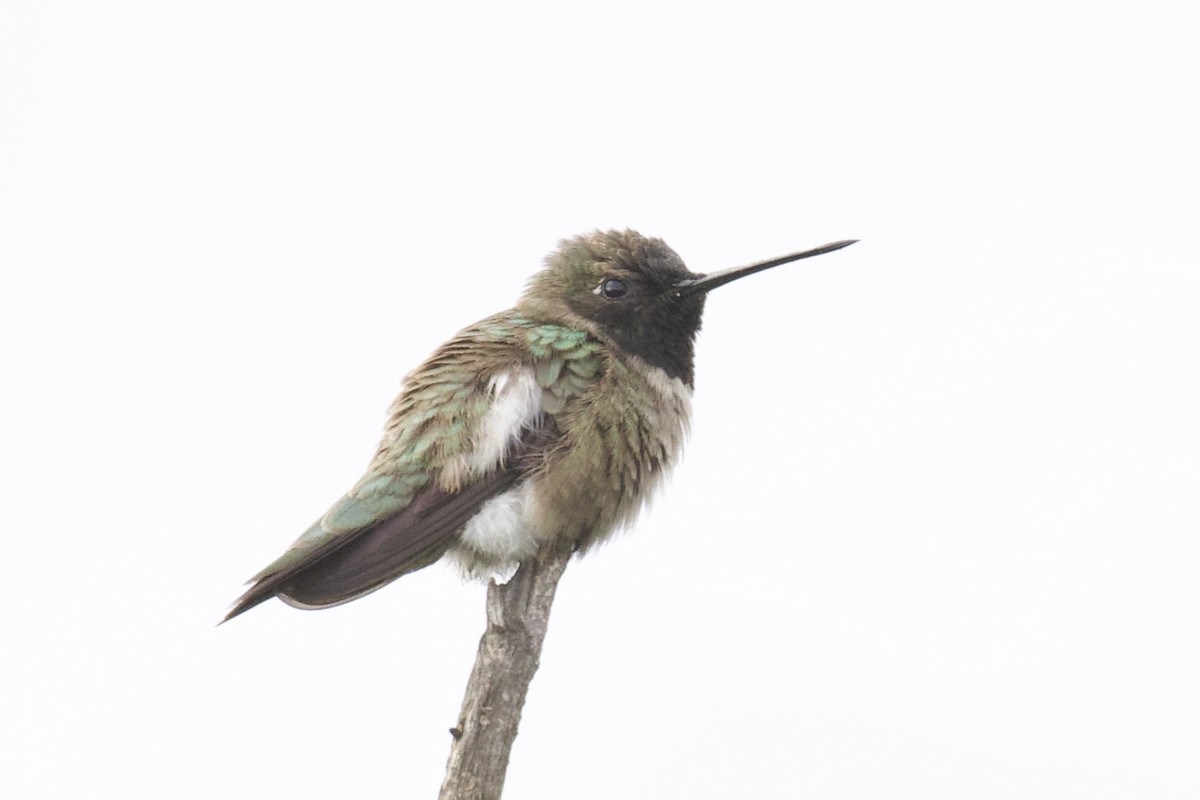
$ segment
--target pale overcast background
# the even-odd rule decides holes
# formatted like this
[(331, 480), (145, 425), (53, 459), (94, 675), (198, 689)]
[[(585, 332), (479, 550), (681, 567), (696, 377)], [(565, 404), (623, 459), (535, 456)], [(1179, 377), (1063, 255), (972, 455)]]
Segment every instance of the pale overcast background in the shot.
[(215, 629), (244, 580), (277, 555), (360, 475), (403, 374), (460, 327), (510, 304), (560, 237), (626, 225), (667, 240), (696, 271), (709, 271), (843, 238), (861, 238), (853, 248), (753, 277), (713, 293), (699, 344), (694, 429), (683, 465), (637, 527), (566, 572), (511, 763), (506, 798), (1194, 798), (1200, 795), (1200, 125), (1200, 5), (1182, 2), (1017, 3), (498, 4), (10, 2), (0, 14), (0, 371), (0, 500), (5, 520), (0, 671), (0, 796), (15, 798), (434, 798), (483, 621), (483, 588), (438, 565), (346, 607), (310, 614), (273, 602)]

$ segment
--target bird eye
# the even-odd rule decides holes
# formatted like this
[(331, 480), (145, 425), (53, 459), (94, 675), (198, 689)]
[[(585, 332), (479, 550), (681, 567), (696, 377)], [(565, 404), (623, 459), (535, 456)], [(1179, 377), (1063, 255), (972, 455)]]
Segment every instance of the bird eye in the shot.
[(627, 292), (627, 287), (624, 281), (614, 278), (610, 278), (604, 280), (597, 288), (595, 292), (608, 299), (616, 299), (624, 296)]

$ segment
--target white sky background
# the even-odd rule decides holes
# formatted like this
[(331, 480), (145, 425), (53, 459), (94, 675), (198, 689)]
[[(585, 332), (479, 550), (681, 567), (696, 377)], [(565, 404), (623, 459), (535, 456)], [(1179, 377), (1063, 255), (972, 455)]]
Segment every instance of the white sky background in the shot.
[(420, 11), (376, 3), (16, 3), (0, 11), (0, 371), (0, 502), (7, 530), (1, 567), (0, 794), (6, 797), (435, 797), (483, 619), (483, 589), (437, 565), (344, 608), (304, 614), (274, 602), (214, 629), (243, 580), (276, 556), (359, 476), (404, 373), (460, 327), (510, 304), (559, 238), (599, 227), (631, 227), (666, 239), (696, 271), (709, 271), (843, 238), (863, 239), (851, 249), (749, 278), (712, 294), (698, 348), (696, 415), (685, 462), (637, 528), (566, 572), (508, 776), (509, 798), (818, 797), (1194, 798), (1200, 795), (1200, 379), (1200, 57), (1195, 3), (783, 3), (705, 10), (693, 4), (462, 5)]

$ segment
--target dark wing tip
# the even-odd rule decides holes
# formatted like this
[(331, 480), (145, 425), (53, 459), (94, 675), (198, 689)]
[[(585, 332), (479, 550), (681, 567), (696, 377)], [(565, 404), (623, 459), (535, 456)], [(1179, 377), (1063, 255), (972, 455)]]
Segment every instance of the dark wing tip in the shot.
[(240, 615), (275, 596), (277, 587), (264, 585), (264, 581), (259, 581), (235, 601), (232, 608), (218, 624), (219, 626)]

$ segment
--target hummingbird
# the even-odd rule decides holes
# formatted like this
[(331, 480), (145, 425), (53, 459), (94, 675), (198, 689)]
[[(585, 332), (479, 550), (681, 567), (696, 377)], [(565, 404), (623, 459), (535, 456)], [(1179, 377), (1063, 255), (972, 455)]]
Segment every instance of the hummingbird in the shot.
[(463, 329), (408, 375), (389, 411), (382, 439), (362, 478), (278, 558), (249, 581), (250, 588), (234, 603), (224, 622), (274, 597), (301, 609), (320, 609), (352, 601), (444, 557), (454, 560), (466, 576), (484, 577), (505, 573), (546, 545), (584, 552), (633, 520), (680, 453), (688, 428), (694, 381), (694, 346), (708, 292), (744, 276), (854, 244), (846, 240), (710, 274), (693, 273), (664, 241), (629, 230), (595, 232), (562, 240), (514, 306)]

